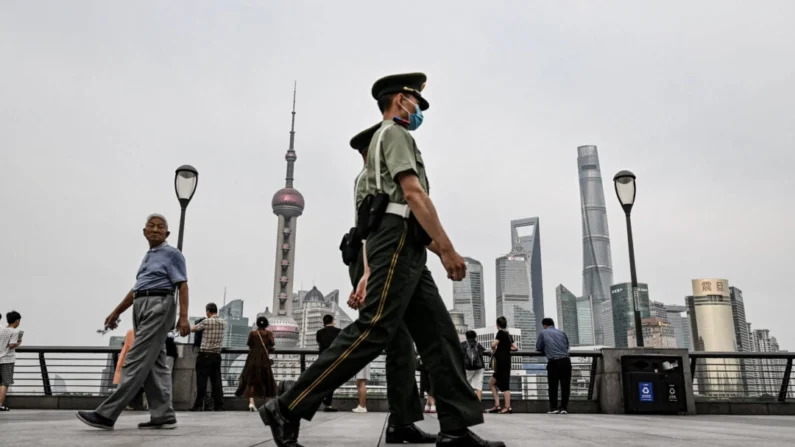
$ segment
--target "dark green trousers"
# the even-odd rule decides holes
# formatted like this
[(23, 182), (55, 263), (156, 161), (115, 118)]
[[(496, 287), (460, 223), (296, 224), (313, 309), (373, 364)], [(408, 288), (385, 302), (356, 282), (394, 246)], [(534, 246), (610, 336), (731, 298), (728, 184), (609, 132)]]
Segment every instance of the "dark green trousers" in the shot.
[[(463, 429), (483, 422), (481, 405), (465, 377), (463, 354), (455, 328), (426, 264), (426, 248), (410, 238), (407, 220), (391, 215), (385, 215), (379, 230), (369, 235), (367, 242), (368, 263), (371, 269), (365, 303), (360, 310), (358, 319), (342, 330), (333, 343), (298, 379), (293, 387), (279, 397), (280, 402), (292, 415), (311, 420), (324, 397), (347, 381), (385, 350), (404, 323), (413, 339), (434, 384), (434, 393), (442, 432)], [(408, 362), (409, 358), (395, 361)]]
[[(389, 408), (389, 424), (399, 426), (411, 424), (423, 419), (423, 408), (421, 403), (416, 381), (416, 359), (414, 353), (414, 343), (405, 324), (400, 324), (396, 334), (386, 348), (386, 363), (387, 397)], [(360, 251), (349, 266), (349, 274), (353, 288), (355, 289), (364, 272), (364, 266)]]

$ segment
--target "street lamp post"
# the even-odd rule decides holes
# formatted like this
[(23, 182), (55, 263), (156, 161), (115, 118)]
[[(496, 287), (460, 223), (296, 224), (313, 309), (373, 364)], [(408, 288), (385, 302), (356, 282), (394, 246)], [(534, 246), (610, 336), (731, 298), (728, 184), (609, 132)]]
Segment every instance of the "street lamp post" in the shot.
[(184, 232), (184, 224), (186, 213), (186, 209), (196, 191), (198, 180), (198, 172), (192, 165), (182, 165), (175, 171), (175, 191), (181, 207), (181, 213), (179, 227), (178, 240), (177, 249), (182, 251)]
[(636, 193), (636, 176), (630, 171), (622, 170), (614, 176), (615, 191), (625, 213), (628, 238), (630, 264), (635, 326), (636, 344), (639, 348), (644, 346), (643, 339), (639, 294), (635, 262), (633, 236), (631, 222), (631, 210), (634, 204)]

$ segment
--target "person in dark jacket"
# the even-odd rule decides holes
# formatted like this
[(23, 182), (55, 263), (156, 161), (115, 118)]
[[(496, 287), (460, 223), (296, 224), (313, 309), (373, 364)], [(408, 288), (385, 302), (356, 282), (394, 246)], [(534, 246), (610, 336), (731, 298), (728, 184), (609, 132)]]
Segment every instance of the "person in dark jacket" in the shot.
[[(321, 354), (330, 347), (334, 340), (341, 331), (342, 330), (334, 326), (334, 317), (330, 314), (326, 314), (323, 318), (324, 327), (317, 331), (316, 335), (316, 339), (318, 346), (319, 353)], [(337, 410), (332, 405), (333, 391), (323, 399), (324, 408), (324, 412), (336, 412)]]

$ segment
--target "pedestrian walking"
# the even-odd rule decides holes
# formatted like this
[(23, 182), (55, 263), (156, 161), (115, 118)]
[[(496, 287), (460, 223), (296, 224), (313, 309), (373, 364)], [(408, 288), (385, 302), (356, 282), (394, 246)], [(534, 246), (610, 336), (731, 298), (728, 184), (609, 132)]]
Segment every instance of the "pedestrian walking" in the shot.
[[(549, 414), (567, 414), (570, 394), (570, 386), (572, 370), (572, 365), (569, 356), (569, 342), (566, 333), (554, 327), (554, 320), (549, 317), (542, 320), (543, 331), (539, 333), (536, 345), (536, 350), (544, 354), (548, 360), (547, 367), (550, 408)], [(561, 396), (560, 406), (558, 404), (558, 386), (560, 386)]]
[[(385, 439), (389, 443), (434, 443), (437, 435), (427, 433), (414, 424), (424, 418), (417, 388), (414, 359), (414, 343), (405, 324), (401, 324), (396, 334), (385, 350), (386, 358), (385, 364), (387, 385), (387, 398), (390, 411)], [(343, 239), (341, 246), (344, 264), (348, 265), (351, 283), (353, 288), (348, 303), (351, 308), (358, 309), (366, 293), (366, 285), (370, 272), (366, 259), (366, 235), (369, 216), (368, 204), (364, 202), (368, 194), (364, 178), (367, 171), (367, 157), (369, 145), (375, 134), (382, 127), (380, 122), (354, 136), (350, 142), (350, 146), (362, 155), (363, 167), (354, 184), (355, 225)], [(363, 395), (357, 379), (357, 385), (360, 395), (359, 411), (365, 410), (366, 394), (366, 382), (361, 382), (364, 389)], [(363, 379), (369, 378), (369, 372)]]
[(261, 398), (267, 401), (276, 396), (277, 387), (272, 369), (272, 362), (270, 355), (275, 351), (275, 341), (272, 333), (267, 329), (269, 322), (265, 316), (258, 316), (256, 323), (257, 328), (249, 333), (247, 344), (249, 349), (244, 368), (241, 374), (238, 388), (235, 394), (249, 399), (249, 411), (256, 411), (255, 398)]
[(466, 275), (466, 266), (442, 227), (428, 194), (428, 182), (424, 161), (410, 132), (419, 127), (429, 104), (421, 94), (427, 78), (423, 73), (384, 77), (375, 83), (372, 92), (385, 119), (369, 147), (366, 178), (371, 212), (368, 221), (366, 256), (370, 271), (364, 299), (357, 320), (342, 330), (335, 341), (298, 379), (292, 388), (260, 409), (261, 418), (270, 427), (275, 444), (280, 447), (297, 446), (295, 435), (300, 418), (311, 420), (323, 398), (376, 358), (394, 338), (404, 321), (433, 380), (441, 431), (437, 437), (437, 446), (477, 446), (500, 447), (505, 443), (485, 441), (471, 432), (468, 427), (484, 422), (479, 401), (466, 380), (461, 349), (455, 327), (427, 266), (427, 246), (433, 241), (450, 280), (461, 281)]
[(77, 411), (77, 417), (87, 425), (102, 429), (112, 429), (119, 416), (143, 385), (149, 403), (150, 421), (137, 425), (141, 429), (175, 428), (177, 423), (172, 403), (172, 378), (166, 362), (165, 341), (168, 333), (174, 326), (176, 315), (175, 289), (179, 292), (180, 305), (177, 326), (181, 335), (186, 336), (189, 332), (188, 313), (189, 295), (185, 259), (180, 251), (167, 244), (166, 239), (170, 235), (166, 218), (158, 213), (147, 217), (143, 233), (150, 247), (139, 268), (135, 285), (105, 320), (105, 329), (116, 329), (120, 315), (132, 305), (135, 339), (126, 357), (119, 386), (95, 411)]

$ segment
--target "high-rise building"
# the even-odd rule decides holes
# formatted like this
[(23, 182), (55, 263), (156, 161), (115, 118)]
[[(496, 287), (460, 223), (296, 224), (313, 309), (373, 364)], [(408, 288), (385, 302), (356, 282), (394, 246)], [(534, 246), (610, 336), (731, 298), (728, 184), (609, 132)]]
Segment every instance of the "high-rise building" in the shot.
[[(634, 326), (635, 320), (634, 311), (635, 311), (632, 286), (631, 283), (620, 283), (612, 286), (611, 291), (611, 299), (612, 317), (614, 328), (614, 340), (616, 348), (629, 347), (627, 336), (628, 330)], [(650, 305), (648, 285), (640, 282), (638, 285), (640, 313), (641, 319), (650, 318)]]
[[(676, 338), (673, 329), (668, 321), (658, 317), (644, 318), (641, 323), (642, 325), (644, 347), (663, 349), (672, 348), (676, 348)], [(627, 330), (628, 347), (632, 348), (637, 347), (634, 325)]]
[(462, 311), (450, 310), (449, 313), (459, 337), (459, 341), (463, 341), (466, 339), (465, 335), (469, 327), (465, 321), (465, 315)]
[(567, 334), (571, 346), (580, 346), (579, 333), (579, 321), (577, 305), (577, 296), (561, 284), (556, 287), (557, 326), (558, 328)]
[[(578, 166), (581, 204), (583, 243), (583, 296), (592, 297), (593, 303), (594, 315), (604, 316), (604, 309), (609, 307), (611, 285), (613, 284), (612, 259), (605, 201), (597, 146), (578, 146)], [(594, 318), (594, 328), (596, 344), (604, 344), (603, 318)]]
[(299, 340), (297, 347), (304, 348), (317, 349), (316, 332), (323, 327), (323, 319), (325, 315), (329, 314), (333, 316), (335, 320), (335, 326), (342, 329), (349, 325), (353, 321), (338, 304), (338, 297), (339, 293), (337, 289), (325, 296), (314, 286), (310, 291), (303, 293), (299, 293), (300, 298), (297, 306), (293, 308), (293, 318), (297, 322), (299, 329)]
[(665, 303), (654, 301), (650, 301), (650, 312), (651, 318), (659, 318), (663, 320), (667, 320), (667, 312)]
[(248, 318), (243, 316), (243, 310), (244, 304), (243, 300), (237, 299), (226, 304), (219, 309), (218, 316), (226, 321), (226, 325), (223, 343), (223, 347), (238, 348), (244, 348), (247, 346), (248, 336), (251, 329)]
[[(612, 347), (616, 347), (616, 343), (615, 326), (613, 318), (613, 313), (610, 300), (603, 303), (600, 319), (603, 329), (603, 337), (604, 343), (602, 343), (603, 346)], [(594, 318), (595, 324), (598, 318)]]
[(665, 304), (667, 320), (670, 323), (675, 335), (677, 348), (693, 350), (690, 334), (690, 328), (688, 322), (687, 317), (682, 315), (687, 309), (685, 306)]
[(545, 317), (543, 294), (542, 267), (540, 240), (540, 224), (538, 216), (529, 218), (521, 219), (511, 221), (511, 232), (512, 250), (517, 252), (521, 251), (525, 254), (530, 276), (530, 292), (532, 309), (536, 319), (536, 324), (535, 331), (540, 332), (543, 328), (540, 321)]
[(471, 328), (486, 326), (483, 272), (482, 264), (478, 261), (468, 257), (463, 257), (467, 267), (467, 273), (465, 278), (461, 281), (453, 281), (453, 309), (463, 313), (466, 325)]
[[(693, 295), (686, 297), (689, 321), (693, 338), (694, 349), (698, 351), (737, 352), (737, 346), (728, 279), (692, 279)], [(742, 380), (740, 376), (740, 363), (735, 359), (698, 359), (695, 379), (699, 394), (714, 397), (732, 397), (738, 395), (738, 390), (742, 389)]]
[[(748, 324), (745, 313), (744, 303), (742, 291), (735, 287), (730, 287), (730, 298), (731, 302), (737, 350), (741, 352), (751, 352), (751, 343), (749, 331), (747, 330)], [(750, 359), (740, 359), (741, 376), (743, 381), (743, 388), (745, 392), (750, 392), (754, 385), (753, 380), (749, 380), (754, 370), (754, 362)]]
[(594, 331), (594, 317), (592, 300), (590, 296), (585, 296), (576, 298), (578, 327), (578, 338), (581, 346), (593, 346), (595, 342)]
[(292, 316), (292, 302), (295, 258), (296, 227), (298, 218), (302, 215), (305, 204), (303, 196), (293, 185), (294, 177), (294, 164), (297, 158), (294, 146), (295, 138), (295, 89), (294, 89), (291, 125), (289, 145), (285, 158), (287, 162), (286, 180), (285, 187), (276, 192), (272, 199), (272, 208), (274, 213), (278, 218), (273, 303), (273, 314), (268, 316), (277, 347), (294, 347), (298, 340), (298, 327)]
[(509, 326), (521, 330), (522, 337), (526, 340), (535, 340), (537, 335), (536, 316), (533, 310), (531, 290), (531, 282), (529, 264), (526, 253), (519, 250), (500, 257), (496, 259), (496, 304), (497, 316), (504, 316)]
[[(756, 374), (752, 375), (753, 382), (750, 386), (751, 392), (755, 392), (756, 395), (773, 396), (778, 396), (786, 364), (786, 360), (780, 359), (754, 359), (753, 370)], [(768, 353), (781, 351), (775, 337), (771, 336), (769, 329), (762, 329), (750, 330), (749, 324), (749, 340), (752, 346), (754, 352)]]

